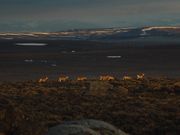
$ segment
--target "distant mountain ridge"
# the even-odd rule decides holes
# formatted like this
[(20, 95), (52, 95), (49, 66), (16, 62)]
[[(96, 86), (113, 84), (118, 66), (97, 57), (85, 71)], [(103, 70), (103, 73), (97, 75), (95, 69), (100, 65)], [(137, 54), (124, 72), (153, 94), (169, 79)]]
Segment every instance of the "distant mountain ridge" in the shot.
[(41, 39), (56, 40), (80, 40), (99, 41), (117, 41), (125, 39), (135, 39), (139, 38), (156, 37), (171, 37), (176, 38), (180, 37), (180, 27), (166, 27), (164, 26), (158, 27), (154, 26), (156, 27), (151, 27), (131, 28), (104, 28), (94, 29), (74, 30), (67, 31), (51, 32), (30, 32), (12, 33), (0, 33), (0, 39), (8, 40), (17, 39), (30, 39), (37, 40)]

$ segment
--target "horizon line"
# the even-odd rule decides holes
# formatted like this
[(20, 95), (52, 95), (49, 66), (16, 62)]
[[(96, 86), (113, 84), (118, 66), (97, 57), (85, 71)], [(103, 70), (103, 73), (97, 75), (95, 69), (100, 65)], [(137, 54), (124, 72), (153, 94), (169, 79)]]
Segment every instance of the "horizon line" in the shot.
[(98, 30), (107, 29), (131, 29), (146, 28), (152, 28), (150, 27), (155, 28), (180, 28), (180, 25), (148, 25), (144, 26), (136, 26), (138, 27), (134, 26), (120, 27), (102, 27), (86, 28), (79, 28), (79, 29), (77, 28), (64, 30), (50, 31), (3, 31), (5, 32), (1, 31), (3, 32), (0, 31), (0, 33), (3, 33), (1, 34), (6, 33), (29, 33), (40, 34), (45, 33), (43, 34), (52, 33), (67, 32), (76, 31), (91, 30), (95, 30), (96, 28), (96, 30), (100, 29)]

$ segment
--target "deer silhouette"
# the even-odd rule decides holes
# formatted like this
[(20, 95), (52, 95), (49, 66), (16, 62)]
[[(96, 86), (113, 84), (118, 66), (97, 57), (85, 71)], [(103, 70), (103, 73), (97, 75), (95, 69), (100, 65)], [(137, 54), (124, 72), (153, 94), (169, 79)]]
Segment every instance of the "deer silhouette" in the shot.
[(139, 80), (143, 80), (145, 76), (145, 74), (143, 73), (139, 74), (137, 74), (137, 79)]
[(69, 80), (69, 77), (67, 76), (61, 76), (58, 78), (58, 82), (65, 82)]
[(38, 82), (40, 83), (44, 83), (48, 81), (49, 78), (46, 76), (41, 78), (40, 78)]
[(79, 77), (77, 77), (77, 81), (83, 81), (87, 80), (87, 77), (83, 76)]
[(103, 81), (109, 81), (114, 80), (116, 79), (112, 76), (106, 75), (108, 76), (100, 76), (100, 80)]
[(134, 79), (130, 76), (123, 76), (123, 80), (131, 80)]

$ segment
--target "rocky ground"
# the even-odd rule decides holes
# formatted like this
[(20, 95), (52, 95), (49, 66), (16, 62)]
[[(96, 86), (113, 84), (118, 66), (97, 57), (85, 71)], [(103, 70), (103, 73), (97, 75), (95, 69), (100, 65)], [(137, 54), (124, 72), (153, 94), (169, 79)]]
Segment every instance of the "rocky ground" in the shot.
[(19, 82), (0, 82), (0, 134), (27, 135), (41, 135), (46, 134), (49, 128), (68, 121), (86, 119), (93, 119), (105, 121), (115, 126), (125, 132), (134, 135), (180, 135), (180, 80), (176, 79), (159, 78), (159, 79), (148, 78), (144, 80), (133, 80), (125, 81), (121, 80), (107, 81), (90, 80), (81, 82), (75, 81), (71, 81), (60, 83), (53, 81), (48, 81), (50, 82), (40, 84), (35, 81)]

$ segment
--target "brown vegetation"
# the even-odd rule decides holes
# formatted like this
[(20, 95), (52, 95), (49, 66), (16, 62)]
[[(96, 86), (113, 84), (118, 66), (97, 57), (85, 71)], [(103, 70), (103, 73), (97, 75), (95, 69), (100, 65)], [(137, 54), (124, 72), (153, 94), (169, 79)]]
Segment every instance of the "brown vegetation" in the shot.
[(41, 135), (47, 132), (48, 127), (63, 123), (63, 121), (69, 120), (92, 119), (102, 120), (110, 123), (116, 126), (126, 132), (135, 135), (152, 135), (156, 134), (161, 135), (178, 135), (180, 132), (180, 86), (180, 80), (172, 79), (159, 79), (147, 78), (143, 80), (132, 79), (134, 80), (122, 80), (102, 81), (98, 80), (76, 81), (67, 81), (60, 83), (56, 81), (49, 81), (45, 83), (40, 83), (31, 81), (27, 82), (20, 82), (14, 83), (6, 82), (0, 83), (0, 133), (17, 135), (23, 134), (24, 135)]

